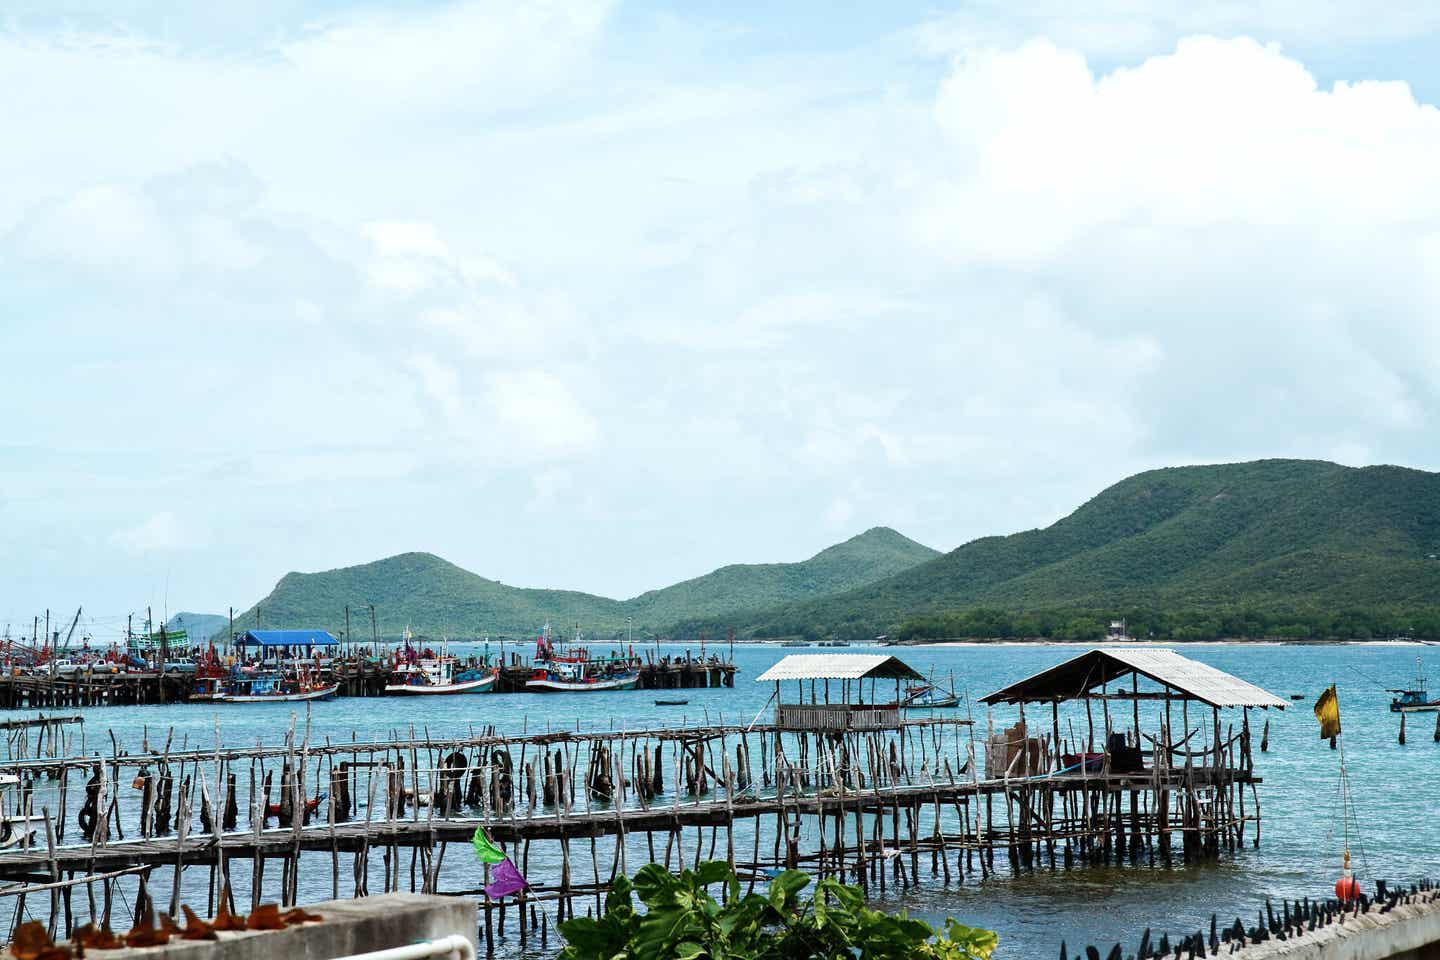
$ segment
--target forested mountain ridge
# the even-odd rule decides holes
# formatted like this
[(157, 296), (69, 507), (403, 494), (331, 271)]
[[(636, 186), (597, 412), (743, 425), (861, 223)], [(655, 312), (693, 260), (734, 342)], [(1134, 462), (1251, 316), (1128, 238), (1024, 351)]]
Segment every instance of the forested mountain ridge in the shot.
[(470, 637), (482, 635), (531, 635), (549, 620), (562, 636), (577, 622), (586, 632), (612, 636), (623, 630), (629, 617), (638, 635), (660, 632), (687, 616), (742, 616), (755, 609), (853, 588), (938, 556), (938, 552), (886, 528), (874, 528), (799, 562), (726, 566), (705, 575), (623, 601), (575, 591), (514, 587), (477, 575), (429, 553), (407, 553), (365, 564), (315, 573), (291, 573), (282, 578), (268, 596), (237, 618), (237, 630), (252, 627), (258, 622), (265, 627), (316, 627), (343, 630), (345, 607), (350, 607), (352, 637), (369, 636), (369, 605), (375, 605), (381, 634), (393, 636), (408, 626), (418, 633)]
[[(1351, 468), (1320, 461), (1268, 460), (1245, 463), (1167, 468), (1140, 473), (1111, 486), (1050, 527), (971, 541), (940, 557), (846, 593), (782, 605), (733, 624), (742, 636), (843, 636), (861, 638), (933, 616), (980, 609), (1009, 616), (1043, 612), (1050, 621), (1082, 611), (1090, 621), (1132, 610), (1200, 612), (1216, 621), (1230, 614), (1259, 611), (1279, 619), (1326, 610), (1424, 611), (1440, 603), (1440, 474), (1393, 466)], [(715, 624), (695, 619), (684, 630), (714, 629)]]

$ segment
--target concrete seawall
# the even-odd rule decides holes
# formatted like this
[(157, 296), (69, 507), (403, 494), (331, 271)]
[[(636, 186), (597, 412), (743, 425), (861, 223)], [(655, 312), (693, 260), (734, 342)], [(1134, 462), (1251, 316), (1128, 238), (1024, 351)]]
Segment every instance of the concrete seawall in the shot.
[(1440, 960), (1440, 890), (1415, 894), (1410, 902), (1401, 902), (1382, 913), (1380, 906), (1372, 906), (1369, 911), (1350, 916), (1342, 921), (1283, 940), (1270, 940), (1244, 947), (1228, 955), (1236, 960)]
[(323, 920), (277, 931), (219, 933), (219, 941), (175, 941), (163, 946), (94, 952), (90, 955), (123, 960), (259, 960), (329, 960), (461, 934), (475, 947), (477, 932), (476, 902), (463, 898), (394, 893), (356, 899), (329, 901), (305, 907), (308, 912), (319, 914)]

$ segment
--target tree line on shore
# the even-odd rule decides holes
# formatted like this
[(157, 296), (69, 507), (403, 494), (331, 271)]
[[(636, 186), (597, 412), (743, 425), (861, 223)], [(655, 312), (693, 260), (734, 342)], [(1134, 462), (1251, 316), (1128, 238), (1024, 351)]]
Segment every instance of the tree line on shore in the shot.
[(898, 640), (913, 642), (943, 639), (1046, 639), (1088, 642), (1105, 638), (1111, 622), (1123, 619), (1128, 637), (1173, 641), (1198, 641), (1232, 638), (1256, 639), (1321, 640), (1380, 639), (1398, 638), (1440, 639), (1440, 607), (1319, 609), (1261, 609), (1223, 606), (1173, 609), (1136, 608), (1113, 610), (1070, 608), (1018, 611), (981, 607), (914, 616), (903, 621), (893, 633)]

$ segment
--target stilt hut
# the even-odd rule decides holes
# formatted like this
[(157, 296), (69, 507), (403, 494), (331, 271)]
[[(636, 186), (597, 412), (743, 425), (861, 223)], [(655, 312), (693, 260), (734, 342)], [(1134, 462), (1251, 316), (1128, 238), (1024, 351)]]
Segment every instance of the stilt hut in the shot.
[[(1108, 834), (1157, 837), (1167, 854), (1171, 832), (1181, 832), (1188, 853), (1214, 853), (1239, 844), (1246, 822), (1256, 823), (1255, 840), (1258, 845), (1259, 815), (1250, 741), (1249, 710), (1286, 708), (1285, 700), (1237, 677), (1164, 648), (1097, 648), (980, 698), (983, 704), (1019, 706), (1019, 724), (987, 740), (987, 777), (1006, 781), (1007, 800), (1013, 792), (1023, 808), (1034, 790), (1080, 792), (1079, 802), (1067, 803), (1071, 817), (1078, 813), (1085, 833)], [(1060, 704), (1073, 701), (1084, 705), (1079, 731), (1072, 716), (1062, 726)], [(1222, 728), (1222, 710), (1240, 710), (1238, 731), (1232, 722)], [(1026, 723), (1025, 706), (1040, 707), (1043, 715)], [(1124, 795), (1130, 796), (1130, 816), (1121, 816)], [(1246, 811), (1245, 789), (1249, 788), (1252, 806)]]
[[(1242, 711), (1240, 737), (1244, 737), (1248, 761), (1249, 708), (1284, 710), (1286, 701), (1244, 680), (1165, 648), (1097, 648), (980, 698), (983, 704), (1019, 704), (1023, 718), (1025, 704), (1049, 704), (1054, 745), (1062, 744), (1058, 705), (1067, 701), (1083, 701), (1086, 711), (1086, 753), (1094, 750), (1096, 723), (1094, 703), (1100, 705), (1104, 750), (1110, 752), (1121, 745), (1117, 733), (1138, 750), (1141, 738), (1153, 742), (1155, 738), (1141, 731), (1141, 703), (1149, 702), (1164, 706), (1159, 726), (1168, 733), (1178, 715), (1185, 732), (1179, 740), (1163, 740), (1170, 754), (1190, 758), (1209, 755), (1222, 744), (1220, 710), (1237, 708)], [(1208, 749), (1199, 751), (1188, 748), (1202, 729), (1190, 726), (1208, 711), (1212, 737)], [(1051, 758), (1058, 770), (1067, 765), (1058, 751)], [(1130, 711), (1113, 711), (1111, 703), (1129, 702)], [(1133, 726), (1127, 732), (1120, 728), (1126, 712)], [(1192, 705), (1199, 709), (1192, 718)]]
[[(871, 654), (804, 654), (787, 656), (759, 676), (756, 681), (775, 683), (776, 725), (779, 730), (835, 733), (898, 728), (901, 720), (901, 682), (909, 680), (924, 680), (923, 675), (894, 656)], [(795, 682), (796, 700), (788, 703), (783, 699), (785, 686), (790, 680)], [(895, 682), (894, 699), (882, 701), (889, 693), (887, 682), (877, 688), (877, 683), (891, 680)], [(866, 680), (869, 684), (867, 700)]]

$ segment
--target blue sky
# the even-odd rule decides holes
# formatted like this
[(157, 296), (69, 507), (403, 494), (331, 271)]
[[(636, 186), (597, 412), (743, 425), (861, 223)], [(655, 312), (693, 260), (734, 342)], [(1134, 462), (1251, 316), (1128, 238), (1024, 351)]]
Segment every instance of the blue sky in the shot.
[(1440, 69), (1432, 63), (1440, 15), (1431, 5), (1273, 4), (1006, 4), (742, 4), (269, 2), (239, 6), (73, 2), (9, 3), (0, 19), (3, 150), (0, 154), (0, 520), (8, 566), (0, 583), (0, 625), (83, 604), (106, 624), (145, 606), (212, 611), (248, 606), (287, 571), (324, 569), (418, 548), (506, 582), (629, 596), (731, 562), (799, 559), (872, 525), (889, 525), (936, 547), (1048, 523), (1129, 472), (1169, 464), (1285, 455), (1437, 468), (1440, 265)]

